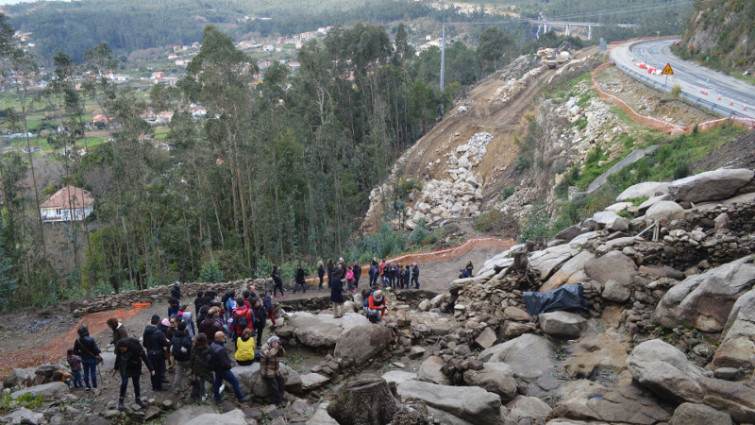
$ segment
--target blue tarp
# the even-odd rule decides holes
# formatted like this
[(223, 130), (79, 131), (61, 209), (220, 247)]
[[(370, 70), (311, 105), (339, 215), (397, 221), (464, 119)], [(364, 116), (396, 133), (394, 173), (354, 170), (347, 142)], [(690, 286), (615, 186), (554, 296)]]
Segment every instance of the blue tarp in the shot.
[(544, 293), (536, 292), (525, 292), (524, 297), (527, 312), (534, 317), (546, 312), (564, 310), (571, 310), (576, 309), (588, 311), (588, 305), (586, 300), (583, 295), (583, 288), (581, 284), (567, 285)]

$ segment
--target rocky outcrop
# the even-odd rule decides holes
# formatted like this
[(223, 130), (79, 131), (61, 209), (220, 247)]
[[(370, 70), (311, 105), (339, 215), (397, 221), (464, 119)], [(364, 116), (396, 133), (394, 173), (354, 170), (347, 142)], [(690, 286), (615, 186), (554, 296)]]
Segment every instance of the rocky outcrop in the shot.
[(616, 201), (621, 202), (633, 199), (637, 199), (650, 198), (667, 194), (668, 192), (669, 183), (665, 182), (642, 182), (629, 187), (616, 197)]
[(501, 419), (500, 412), (501, 400), (498, 395), (478, 387), (462, 387), (441, 385), (414, 380), (408, 380), (397, 385), (397, 390), (402, 402), (411, 399), (417, 399), (431, 407), (473, 424), (491, 423), (498, 423)]
[(728, 198), (736, 194), (738, 190), (748, 184), (752, 180), (755, 173), (753, 170), (743, 169), (719, 169), (717, 170), (705, 172), (672, 182), (668, 187), (668, 191), (672, 198), (678, 201), (698, 202), (719, 200)]
[(587, 320), (578, 314), (562, 311), (556, 311), (541, 314), (538, 318), (540, 322), (540, 326), (544, 333), (554, 338), (563, 339), (578, 339), (585, 329), (587, 325)]
[(723, 425), (731, 425), (732, 421), (730, 415), (716, 410), (704, 404), (683, 403), (676, 408), (670, 421), (670, 425), (708, 425), (712, 424)]
[(392, 333), (390, 329), (380, 325), (369, 324), (353, 327), (347, 330), (342, 334), (335, 345), (334, 356), (339, 357), (349, 358), (358, 363), (364, 362), (378, 354), (387, 348), (392, 339)]
[(695, 366), (689, 363), (684, 353), (672, 346), (660, 340), (652, 340), (643, 343), (634, 348), (627, 361), (627, 367), (633, 378), (656, 394), (665, 399), (676, 402), (682, 402), (687, 401), (699, 403), (703, 400), (705, 393), (699, 381), (703, 376), (703, 372)]
[(554, 351), (552, 346), (545, 338), (530, 334), (525, 334), (506, 342), (499, 344), (481, 352), (478, 357), (482, 362), (499, 362), (504, 363), (512, 367), (516, 372), (517, 378), (526, 382), (533, 382), (543, 375), (550, 374), (554, 367), (555, 357)]

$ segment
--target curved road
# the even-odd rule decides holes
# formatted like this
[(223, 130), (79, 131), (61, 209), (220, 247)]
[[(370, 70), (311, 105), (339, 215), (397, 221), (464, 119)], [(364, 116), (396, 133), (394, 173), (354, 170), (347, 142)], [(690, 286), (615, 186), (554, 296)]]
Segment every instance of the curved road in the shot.
[[(670, 51), (670, 46), (678, 39), (665, 39), (640, 42), (632, 42), (619, 45), (613, 48), (611, 52), (611, 59), (623, 70), (635, 78), (651, 83), (660, 88), (665, 84), (666, 91), (670, 91), (671, 87), (679, 85), (682, 89), (685, 98), (695, 101), (721, 115), (736, 115), (755, 118), (755, 86), (746, 82), (691, 62), (680, 59)], [(634, 62), (641, 61), (654, 68), (663, 69), (668, 62), (671, 66), (675, 74), (668, 77), (667, 83), (665, 75), (650, 75), (647, 69), (639, 68)]]

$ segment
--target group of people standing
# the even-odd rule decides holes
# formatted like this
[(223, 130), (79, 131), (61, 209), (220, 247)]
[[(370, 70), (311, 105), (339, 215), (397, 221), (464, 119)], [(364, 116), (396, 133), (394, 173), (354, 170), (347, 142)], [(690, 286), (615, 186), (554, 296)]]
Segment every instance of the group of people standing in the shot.
[(420, 271), (416, 262), (411, 264), (401, 265), (400, 263), (392, 264), (388, 264), (384, 258), (379, 264), (376, 258), (373, 258), (368, 273), (370, 277), (370, 287), (375, 287), (380, 278), (384, 286), (393, 289), (410, 289), (413, 285), (415, 289), (420, 289), (419, 276)]

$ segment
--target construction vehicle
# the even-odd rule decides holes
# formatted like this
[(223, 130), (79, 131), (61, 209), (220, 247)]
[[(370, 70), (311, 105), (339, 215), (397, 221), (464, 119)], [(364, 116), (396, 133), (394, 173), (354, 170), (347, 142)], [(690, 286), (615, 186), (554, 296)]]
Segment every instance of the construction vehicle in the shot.
[(540, 48), (537, 52), (537, 57), (539, 57), (542, 64), (547, 66), (549, 69), (553, 69), (557, 68), (557, 66), (567, 62), (570, 60), (570, 55), (568, 51), (559, 49), (547, 48)]

